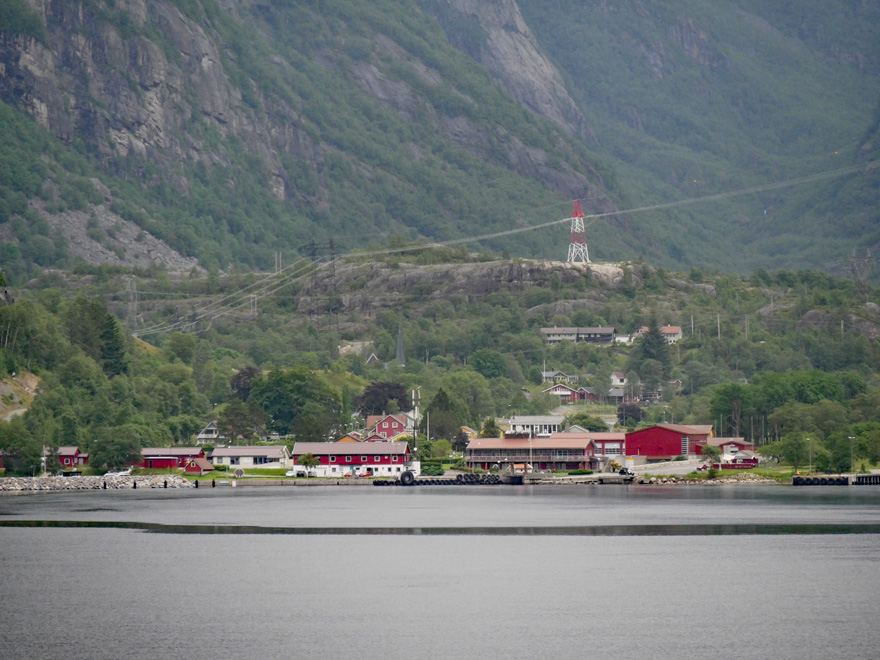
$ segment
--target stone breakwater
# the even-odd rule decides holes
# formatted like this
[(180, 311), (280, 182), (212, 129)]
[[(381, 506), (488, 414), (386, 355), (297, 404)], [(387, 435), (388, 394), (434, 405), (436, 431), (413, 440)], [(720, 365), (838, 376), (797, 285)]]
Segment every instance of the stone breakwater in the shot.
[(7, 491), (15, 492), (24, 491), (52, 491), (97, 490), (106, 489), (117, 489), (194, 488), (193, 483), (178, 475), (148, 475), (144, 476), (118, 476), (114, 477), (94, 476), (66, 477), (9, 477), (0, 479), (0, 492)]
[(705, 478), (699, 479), (692, 479), (676, 477), (643, 477), (638, 480), (639, 484), (658, 485), (701, 485), (706, 486), (736, 484), (769, 484), (778, 485), (780, 482), (774, 479), (757, 475), (745, 473), (740, 473), (726, 477), (719, 477), (712, 479)]

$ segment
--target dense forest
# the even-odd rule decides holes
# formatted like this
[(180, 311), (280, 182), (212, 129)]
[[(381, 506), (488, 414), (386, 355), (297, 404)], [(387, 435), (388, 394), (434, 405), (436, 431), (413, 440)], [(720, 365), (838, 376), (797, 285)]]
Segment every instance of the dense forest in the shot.
[[(850, 458), (876, 463), (880, 449), (880, 306), (865, 301), (878, 293), (816, 271), (756, 271), (749, 277), (692, 270), (680, 276), (644, 263), (630, 263), (619, 282), (607, 282), (591, 272), (551, 264), (527, 286), (514, 280), (492, 291), (461, 296), (410, 284), (394, 305), (368, 316), (329, 306), (316, 313), (298, 313), (298, 304), (311, 295), (312, 274), (261, 300), (258, 307), (206, 316), (181, 313), (192, 306), (205, 310), (255, 286), (252, 276), (190, 276), (173, 282), (165, 272), (140, 274), (138, 288), (145, 293), (137, 326), (149, 343), (126, 328), (126, 278), (104, 267), (68, 280), (48, 276), (14, 292), (16, 302), (0, 307), (0, 364), (5, 375), (33, 372), (40, 378), (39, 393), (25, 414), (0, 423), (0, 449), (21, 459), (15, 470), (34, 470), (42, 446), (78, 445), (91, 453), (95, 466), (117, 465), (143, 447), (192, 442), (194, 434), (213, 418), (238, 442), (254, 442), (260, 429), (302, 440), (330, 440), (362, 424), (364, 415), (382, 407), (389, 411), (408, 409), (406, 394), (418, 388), (422, 408), (432, 412), (431, 440), (454, 443), (462, 423), (479, 429), (511, 414), (546, 414), (560, 403), (542, 391), (541, 370), (557, 369), (580, 376), (582, 384), (607, 394), (613, 370), (625, 373), (633, 392), (662, 389), (663, 401), (621, 411), (620, 424), (630, 427), (663, 421), (715, 425), (718, 435), (746, 437), (773, 454), (803, 460), (798, 451), (809, 452), (814, 463), (832, 469)], [(507, 267), (514, 264), (464, 252), (422, 250), (361, 260), (353, 269), (396, 277), (446, 268)], [(566, 342), (549, 347), (540, 336), (540, 327), (614, 325), (622, 336), (646, 325), (653, 329), (666, 324), (681, 325), (685, 337), (673, 346), (650, 341), (651, 331), (636, 343), (605, 346)], [(351, 286), (338, 286), (339, 297), (371, 294), (365, 276)], [(395, 360), (398, 334), (406, 353), (404, 365)], [(588, 409), (589, 414), (608, 416), (608, 406)], [(419, 442), (420, 450), (430, 455), (431, 443)], [(431, 266), (417, 265), (432, 253)]]

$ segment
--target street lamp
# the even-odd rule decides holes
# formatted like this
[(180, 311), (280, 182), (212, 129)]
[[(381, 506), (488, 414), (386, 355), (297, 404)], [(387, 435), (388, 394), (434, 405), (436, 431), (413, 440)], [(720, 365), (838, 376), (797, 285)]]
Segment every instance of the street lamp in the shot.
[(854, 468), (854, 436), (849, 436), (850, 441), (851, 445), (851, 474), (855, 475)]

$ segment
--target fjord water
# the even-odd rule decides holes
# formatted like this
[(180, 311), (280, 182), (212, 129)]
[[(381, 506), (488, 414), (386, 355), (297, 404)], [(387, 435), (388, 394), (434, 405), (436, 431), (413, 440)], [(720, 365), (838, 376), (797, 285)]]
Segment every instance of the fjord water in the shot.
[[(0, 497), (0, 525), (33, 521), (102, 526), (0, 526), (0, 558), (3, 604), (0, 608), (0, 655), (4, 658), (505, 658), (876, 658), (880, 652), (880, 535), (873, 533), (804, 534), (819, 525), (880, 525), (880, 489), (849, 487), (607, 487), (252, 488), (187, 491), (115, 491), (33, 494)], [(718, 524), (757, 525), (758, 533), (733, 533), (715, 528)]]

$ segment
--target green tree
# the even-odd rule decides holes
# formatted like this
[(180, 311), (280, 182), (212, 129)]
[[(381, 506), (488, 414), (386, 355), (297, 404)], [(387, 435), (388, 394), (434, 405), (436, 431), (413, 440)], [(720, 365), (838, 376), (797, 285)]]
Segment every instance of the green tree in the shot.
[(501, 437), (502, 430), (497, 425), (495, 417), (488, 417), (485, 421), (480, 434), (480, 438), (497, 438)]
[(701, 453), (703, 460), (710, 464), (716, 463), (720, 463), (722, 452), (719, 446), (707, 445), (702, 448)]
[(262, 375), (262, 371), (258, 367), (252, 366), (247, 366), (237, 371), (230, 379), (230, 386), (233, 392), (233, 395), (243, 401), (247, 400), (251, 392), (253, 380)]
[(311, 475), (311, 469), (319, 465), (320, 461), (318, 457), (311, 453), (304, 453), (296, 459), (296, 464), (305, 467), (307, 477)]
[(254, 380), (250, 397), (256, 401), (266, 417), (280, 434), (295, 434), (299, 440), (325, 441), (334, 435), (339, 427), (340, 402), (337, 394), (332, 390), (317, 376), (304, 367), (296, 367), (289, 370), (274, 370)]
[(780, 441), (781, 448), (781, 456), (784, 461), (791, 464), (796, 472), (799, 468), (810, 459), (810, 444), (808, 434), (803, 432), (794, 432), (782, 437)]
[(89, 452), (89, 465), (99, 470), (118, 469), (125, 468), (140, 460), (142, 448), (146, 446), (159, 445), (156, 431), (141, 425), (128, 424), (117, 427), (106, 427), (101, 429)]
[[(400, 411), (407, 412), (412, 409), (409, 393), (403, 384), (393, 381), (381, 381), (372, 383), (366, 387), (361, 395), (355, 399), (355, 404), (359, 413), (365, 416), (389, 413)], [(398, 410), (393, 410), (389, 407), (392, 401)]]
[[(671, 367), (671, 356), (668, 343), (658, 325), (655, 316), (649, 320), (648, 328), (643, 334), (638, 347), (638, 359), (642, 364), (647, 360), (655, 360), (661, 365), (662, 371), (661, 378), (668, 379)], [(643, 371), (639, 369), (640, 375)]]
[(247, 402), (235, 398), (224, 406), (217, 419), (217, 425), (221, 434), (231, 442), (236, 443), (240, 438), (245, 444), (249, 445), (253, 443), (256, 432), (263, 422), (262, 412), (256, 402), (252, 401)]
[(469, 365), (486, 379), (505, 377), (508, 375), (507, 362), (504, 356), (500, 353), (496, 351), (488, 349), (480, 349), (473, 353), (469, 361)]
[(747, 415), (752, 412), (752, 392), (749, 386), (739, 383), (726, 383), (716, 387), (712, 393), (710, 408), (713, 420), (721, 418), (721, 425), (718, 435), (739, 437), (741, 424)]
[(581, 427), (590, 432), (609, 432), (608, 425), (600, 419), (587, 413), (583, 412), (569, 415), (565, 417), (565, 421), (572, 426), (576, 425)]
[(170, 357), (175, 357), (187, 365), (191, 364), (196, 352), (196, 341), (193, 334), (174, 332), (168, 339), (164, 347), (165, 350)]

